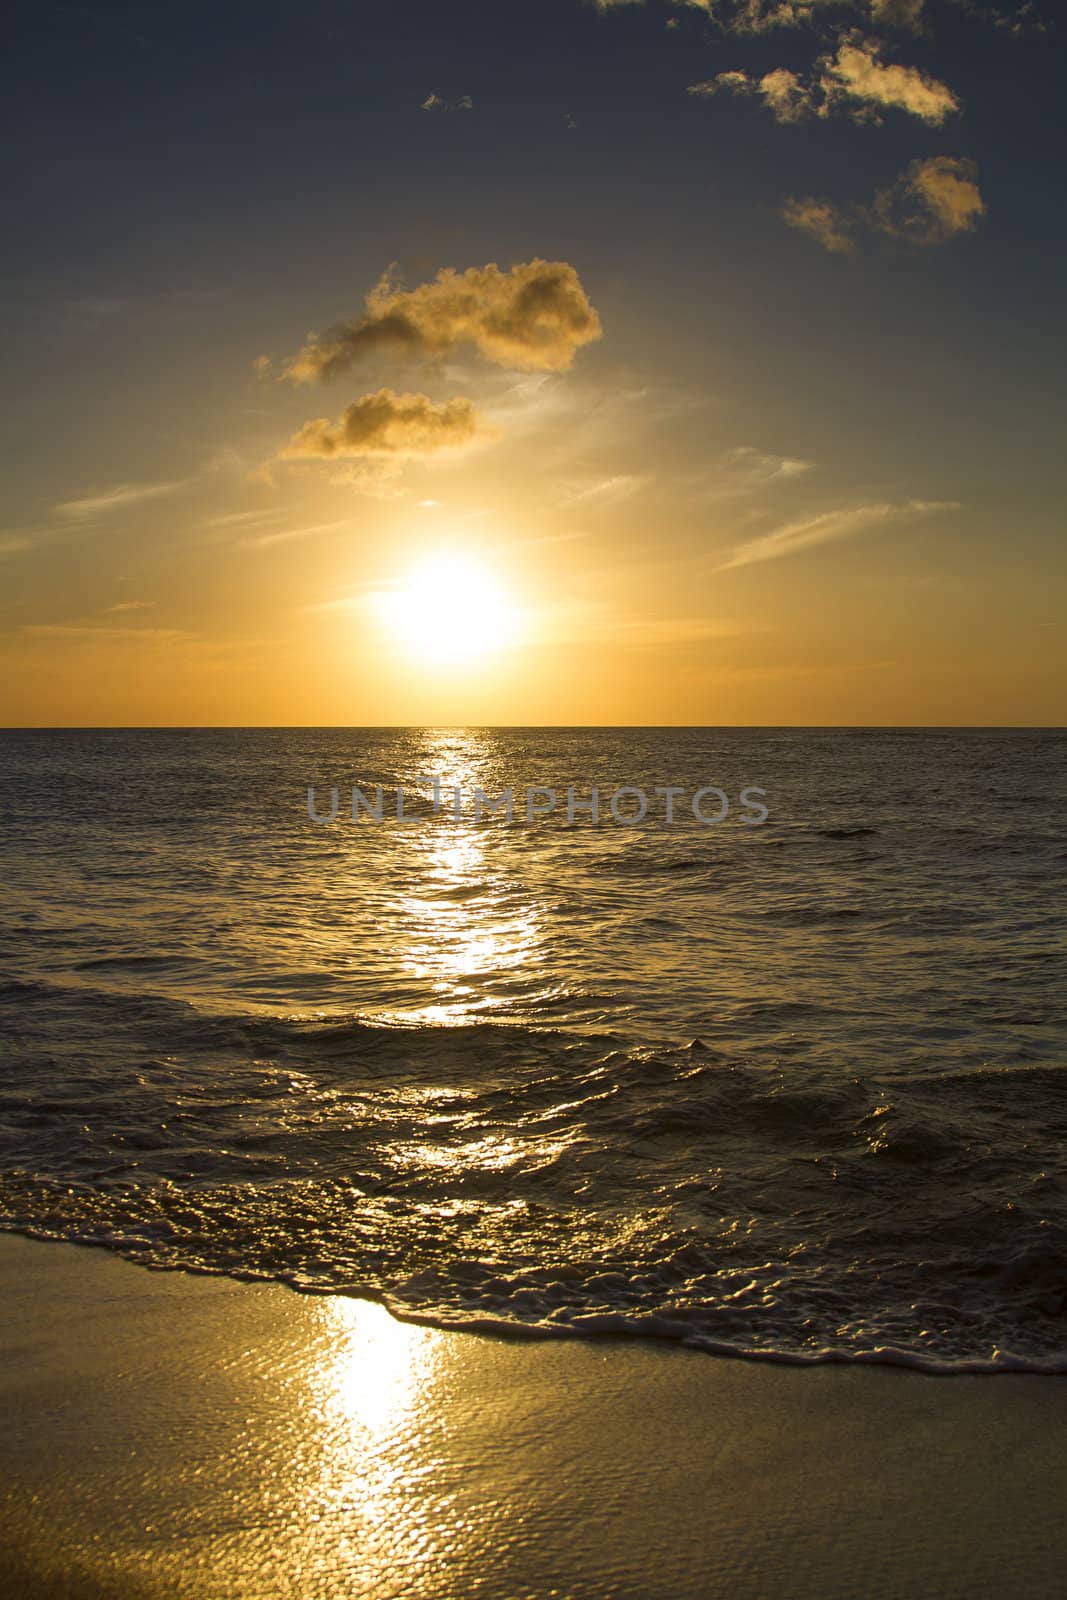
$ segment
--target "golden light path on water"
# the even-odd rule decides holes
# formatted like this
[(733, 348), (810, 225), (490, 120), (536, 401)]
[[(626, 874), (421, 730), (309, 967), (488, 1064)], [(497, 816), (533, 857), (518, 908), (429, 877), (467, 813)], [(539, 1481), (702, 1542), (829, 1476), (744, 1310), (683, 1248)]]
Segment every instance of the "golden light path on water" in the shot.
[(493, 828), (454, 823), (446, 814), (451, 803), (449, 784), (459, 785), (469, 805), (474, 788), (484, 784), (487, 793), (493, 792), (490, 764), (491, 743), (474, 733), (448, 733), (433, 737), (427, 764), (429, 772), (442, 778), (441, 817), (436, 825), (413, 827), (405, 841), (409, 854), (404, 886), (391, 910), (395, 934), (394, 959), (414, 979), (431, 987), (439, 999), (402, 1014), (406, 1023), (455, 1024), (485, 1013), (486, 989), (523, 973), (536, 975), (543, 932), (537, 910), (490, 860)]
[[(433, 1451), (433, 1435), (448, 1426), (449, 1346), (445, 1334), (395, 1321), (381, 1305), (337, 1297), (322, 1301), (324, 1335), (321, 1359), (311, 1378), (311, 1404), (321, 1422), (318, 1495), (323, 1520), (349, 1526), (351, 1555), (370, 1594), (398, 1571), (428, 1571), (472, 1536), (441, 1473), (444, 1449)], [(392, 959), (439, 998), (428, 1004), (380, 1015), (380, 1020), (453, 1026), (486, 1013), (485, 981), (536, 970), (543, 933), (537, 911), (507, 883), (489, 861), (487, 829), (455, 826), (445, 815), (437, 824), (415, 826), (404, 838), (407, 858), (402, 884), (375, 912), (393, 940)], [(474, 732), (433, 734), (426, 760), (426, 772), (461, 785), (468, 795), (477, 783), (491, 784), (491, 743)], [(510, 1143), (483, 1132), (478, 1139), (459, 1146), (424, 1139), (405, 1153), (408, 1159), (429, 1165), (500, 1166), (511, 1161)], [(448, 1548), (441, 1546), (441, 1529), (447, 1529)], [(428, 1127), (436, 1121), (428, 1105)]]

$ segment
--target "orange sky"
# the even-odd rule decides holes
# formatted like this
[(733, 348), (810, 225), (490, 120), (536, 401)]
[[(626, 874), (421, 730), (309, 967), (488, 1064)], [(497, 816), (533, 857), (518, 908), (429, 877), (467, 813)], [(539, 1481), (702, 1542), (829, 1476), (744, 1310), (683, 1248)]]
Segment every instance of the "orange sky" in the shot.
[(512, 12), (486, 31), (483, 6), (426, 9), (417, 43), (391, 12), (321, 62), (321, 86), (292, 84), (290, 35), (226, 40), (194, 61), (178, 15), (145, 24), (162, 32), (133, 75), (114, 31), (73, 42), (42, 23), (19, 40), (19, 160), (9, 212), (20, 219), (8, 296), (9, 492), (0, 541), (0, 723), (11, 725), (340, 724), (1059, 724), (1067, 720), (1059, 373), (1047, 347), (1058, 251), (1034, 240), (1022, 160), (1053, 64), (1041, 30), (981, 31), (978, 15), (928, 26), (921, 1), (894, 9), (854, 0), (785, 29), (736, 4), (714, 25), (698, 0), (558, 1), (515, 51)]

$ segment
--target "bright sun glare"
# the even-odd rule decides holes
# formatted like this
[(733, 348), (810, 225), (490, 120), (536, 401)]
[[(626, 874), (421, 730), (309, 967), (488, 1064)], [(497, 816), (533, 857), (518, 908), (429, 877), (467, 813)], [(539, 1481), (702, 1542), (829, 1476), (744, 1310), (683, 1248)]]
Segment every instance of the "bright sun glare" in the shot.
[(395, 586), (376, 595), (376, 610), (384, 627), (403, 650), (427, 664), (462, 663), (473, 661), (517, 640), (520, 616), (491, 572), (474, 559), (453, 553), (428, 559)]

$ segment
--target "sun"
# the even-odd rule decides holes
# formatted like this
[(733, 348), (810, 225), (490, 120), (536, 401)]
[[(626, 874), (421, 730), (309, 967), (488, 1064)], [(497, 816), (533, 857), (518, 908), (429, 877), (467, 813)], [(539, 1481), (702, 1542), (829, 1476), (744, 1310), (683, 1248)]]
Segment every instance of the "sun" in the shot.
[(493, 573), (475, 558), (451, 552), (426, 559), (408, 575), (375, 595), (375, 609), (385, 630), (404, 653), (428, 664), (460, 664), (480, 659), (518, 641), (522, 617)]

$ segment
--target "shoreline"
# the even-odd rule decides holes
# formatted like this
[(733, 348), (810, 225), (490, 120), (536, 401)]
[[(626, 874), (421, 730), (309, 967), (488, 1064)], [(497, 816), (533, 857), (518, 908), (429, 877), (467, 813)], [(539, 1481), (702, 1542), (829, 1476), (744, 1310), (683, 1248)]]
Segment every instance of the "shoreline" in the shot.
[(943, 1359), (904, 1348), (884, 1346), (849, 1351), (833, 1347), (812, 1351), (741, 1345), (697, 1337), (683, 1338), (677, 1329), (632, 1321), (622, 1314), (592, 1313), (586, 1322), (553, 1323), (525, 1322), (478, 1312), (452, 1316), (440, 1311), (423, 1311), (368, 1290), (351, 1291), (290, 1282), (285, 1278), (188, 1263), (141, 1262), (97, 1240), (57, 1238), (20, 1226), (0, 1225), (0, 1241), (11, 1238), (99, 1253), (150, 1273), (221, 1279), (248, 1286), (278, 1287), (298, 1296), (374, 1305), (399, 1324), (454, 1335), (474, 1335), (531, 1345), (562, 1340), (593, 1344), (633, 1344), (674, 1348), (713, 1359), (789, 1367), (856, 1366), (895, 1369), (935, 1378), (1017, 1376), (1048, 1378), (1067, 1376), (1067, 1353), (1042, 1357), (996, 1352), (993, 1358)]
[(152, 1271), (101, 1249), (0, 1235), (0, 1378), (7, 1424), (0, 1438), (6, 1534), (0, 1542), (0, 1593), (53, 1600), (279, 1600), (386, 1600), (549, 1600), (799, 1600), (879, 1594), (880, 1600), (1058, 1595), (1067, 1547), (1058, 1488), (1067, 1387), (1032, 1374), (956, 1375), (953, 1384), (906, 1368), (855, 1362), (806, 1365), (724, 1358), (652, 1340), (510, 1338), (396, 1320), (378, 1303), (205, 1274)]

